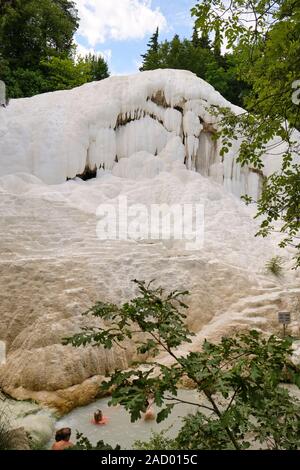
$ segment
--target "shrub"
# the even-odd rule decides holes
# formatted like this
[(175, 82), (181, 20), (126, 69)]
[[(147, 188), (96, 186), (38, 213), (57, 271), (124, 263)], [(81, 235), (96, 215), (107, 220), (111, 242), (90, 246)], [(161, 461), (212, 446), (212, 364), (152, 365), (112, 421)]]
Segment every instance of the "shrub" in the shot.
[(272, 258), (266, 263), (266, 271), (272, 274), (277, 277), (281, 277), (283, 274), (283, 261), (281, 257), (277, 256), (276, 256)]

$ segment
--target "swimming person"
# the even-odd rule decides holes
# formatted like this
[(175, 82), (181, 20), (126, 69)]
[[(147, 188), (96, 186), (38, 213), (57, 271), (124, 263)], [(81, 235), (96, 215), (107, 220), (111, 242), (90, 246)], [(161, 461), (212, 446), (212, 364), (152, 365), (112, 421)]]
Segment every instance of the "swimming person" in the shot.
[(55, 442), (52, 447), (52, 450), (64, 450), (73, 447), (74, 444), (70, 441), (71, 433), (71, 428), (63, 428), (59, 430), (58, 430), (55, 435)]
[(94, 420), (96, 424), (99, 424), (103, 419), (103, 415), (102, 411), (98, 409), (94, 414)]
[(92, 422), (94, 424), (104, 425), (108, 423), (108, 418), (104, 416), (103, 415), (102, 411), (98, 409), (94, 414), (94, 418)]
[(154, 420), (156, 416), (154, 411), (152, 407), (154, 403), (154, 396), (151, 392), (148, 397), (146, 401), (146, 407), (147, 405), (146, 411), (144, 416), (144, 420), (147, 421)]

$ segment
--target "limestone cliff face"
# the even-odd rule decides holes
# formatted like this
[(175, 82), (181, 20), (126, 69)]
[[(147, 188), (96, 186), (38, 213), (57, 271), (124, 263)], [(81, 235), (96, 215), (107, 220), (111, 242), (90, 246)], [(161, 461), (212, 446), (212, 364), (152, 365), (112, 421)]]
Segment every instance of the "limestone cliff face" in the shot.
[[(0, 110), (0, 234), (0, 340), (7, 342), (7, 362), (0, 367), (0, 387), (18, 399), (33, 398), (65, 412), (96, 397), (98, 380), (117, 367), (125, 369), (132, 358), (130, 343), (126, 351), (62, 346), (62, 339), (78, 331), (90, 321), (80, 315), (98, 300), (122, 303), (135, 295), (132, 279), (155, 280), (166, 289), (186, 289), (190, 290), (188, 323), (197, 334), (192, 347), (197, 349), (205, 337), (217, 339), (238, 329), (256, 327), (268, 331), (277, 330), (277, 309), (291, 308), (300, 290), (299, 273), (289, 272), (291, 251), (282, 252), (287, 270), (285, 278), (279, 281), (264, 272), (264, 263), (278, 252), (276, 237), (265, 240), (254, 238), (257, 228), (252, 209), (246, 208), (236, 196), (250, 188), (254, 196), (259, 190), (259, 175), (254, 176), (249, 169), (241, 171), (234, 161), (234, 154), (228, 154), (226, 162), (220, 159), (217, 144), (213, 143), (210, 136), (215, 124), (206, 110), (206, 104), (230, 105), (214, 89), (192, 74), (179, 71), (157, 71), (130, 77), (116, 77), (67, 92), (60, 92), (12, 102), (8, 108)], [(98, 208), (108, 204), (116, 209), (120, 197), (126, 198), (129, 206), (138, 203), (148, 210), (155, 204), (175, 205), (198, 204), (204, 207), (203, 246), (189, 252), (183, 240), (164, 241), (143, 236), (134, 240), (102, 240), (97, 237)], [(79, 179), (65, 181), (83, 172), (87, 168), (99, 176), (86, 182)]]

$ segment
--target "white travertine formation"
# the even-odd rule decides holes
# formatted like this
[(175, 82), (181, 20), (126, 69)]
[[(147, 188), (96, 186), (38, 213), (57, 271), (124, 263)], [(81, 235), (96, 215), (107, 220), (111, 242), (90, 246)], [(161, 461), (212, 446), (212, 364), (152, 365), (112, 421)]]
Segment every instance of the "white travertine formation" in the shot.
[[(217, 123), (205, 107), (212, 104), (231, 107), (235, 112), (241, 111), (225, 100), (209, 85), (189, 72), (162, 70), (143, 73), (130, 77), (114, 77), (69, 91), (46, 94), (27, 99), (13, 100), (6, 109), (0, 107), (0, 340), (6, 341), (7, 361), (0, 369), (0, 387), (17, 399), (33, 398), (65, 412), (96, 397), (97, 387), (92, 378), (101, 377), (116, 367), (126, 368), (132, 356), (132, 349), (107, 351), (91, 347), (75, 349), (62, 345), (62, 339), (79, 331), (89, 320), (80, 314), (98, 300), (120, 303), (134, 297), (135, 291), (131, 279), (155, 280), (167, 290), (181, 289), (190, 291), (188, 322), (197, 335), (191, 347), (197, 350), (205, 337), (214, 340), (240, 329), (255, 327), (267, 331), (277, 331), (277, 310), (290, 308), (300, 292), (299, 272), (290, 271), (292, 249), (278, 252), (278, 235), (265, 239), (255, 238), (258, 221), (253, 221), (254, 209), (245, 207), (236, 196), (247, 193), (257, 198), (262, 176), (248, 168), (242, 168), (235, 162), (240, 142), (235, 142), (230, 153), (221, 159), (219, 153), (220, 144), (210, 137)], [(205, 213), (204, 244), (201, 250), (188, 252), (183, 242), (175, 241), (169, 244), (158, 240), (103, 241), (97, 238), (97, 209), (102, 203), (117, 206), (119, 196), (126, 197), (129, 204), (142, 204), (148, 208), (156, 204), (203, 204)], [(265, 262), (278, 253), (284, 257), (286, 272), (284, 279), (275, 278), (265, 272)], [(87, 169), (98, 172), (98, 177), (85, 182), (75, 177)], [(280, 163), (280, 157), (271, 159), (266, 158), (265, 174), (270, 174)]]
[(28, 99), (12, 100), (7, 108), (0, 108), (0, 176), (18, 172), (31, 173), (49, 184), (57, 184), (83, 173), (86, 168), (112, 170), (121, 159), (130, 157), (140, 151), (156, 156), (163, 152), (169, 142), (178, 136), (185, 147), (185, 154), (182, 161), (188, 169), (195, 170), (224, 185), (226, 189), (238, 196), (247, 192), (256, 198), (260, 189), (262, 176), (248, 168), (241, 169), (235, 160), (239, 149), (239, 142), (235, 142), (230, 152), (222, 159), (219, 154), (220, 144), (213, 141), (211, 137), (216, 127), (216, 118), (209, 114), (209, 106), (229, 106), (236, 114), (243, 110), (228, 102), (211, 86), (190, 72), (175, 70), (157, 70), (126, 77), (112, 77), (100, 82), (94, 82), (72, 90), (45, 94)]

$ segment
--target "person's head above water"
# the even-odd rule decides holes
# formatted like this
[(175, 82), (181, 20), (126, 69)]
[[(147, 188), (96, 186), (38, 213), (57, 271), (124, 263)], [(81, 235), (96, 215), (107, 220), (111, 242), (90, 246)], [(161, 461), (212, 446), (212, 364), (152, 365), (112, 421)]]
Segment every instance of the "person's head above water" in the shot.
[(103, 416), (103, 415), (102, 411), (98, 409), (94, 414), (94, 417), (95, 421), (99, 421), (98, 422), (102, 420)]
[(70, 440), (71, 434), (71, 428), (62, 428), (56, 432), (55, 437), (56, 442), (64, 441), (68, 442)]
[(146, 401), (145, 400), (146, 407), (150, 407), (154, 402), (154, 398), (155, 396), (153, 392), (149, 392), (147, 396)]

